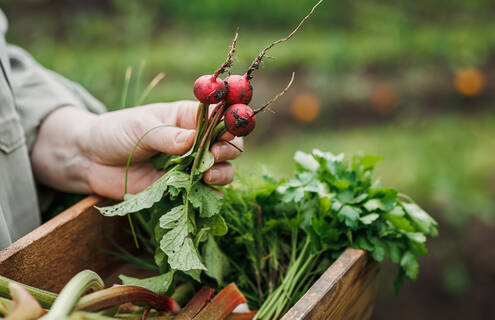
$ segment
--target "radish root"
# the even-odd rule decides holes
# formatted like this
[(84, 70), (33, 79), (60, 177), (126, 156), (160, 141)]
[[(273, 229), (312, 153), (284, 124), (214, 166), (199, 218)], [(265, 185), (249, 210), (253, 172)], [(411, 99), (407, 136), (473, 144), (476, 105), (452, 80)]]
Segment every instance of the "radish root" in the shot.
[(252, 79), (252, 74), (255, 70), (259, 69), (260, 64), (267, 51), (277, 44), (284, 42), (288, 40), (298, 31), (308, 18), (312, 15), (314, 11), (323, 1), (324, 0), (319, 0), (313, 7), (309, 13), (303, 18), (295, 29), (287, 36), (286, 37), (273, 42), (262, 50), (258, 56), (254, 60), (250, 66), (246, 74), (248, 79)]
[(284, 90), (279, 93), (275, 96), (269, 101), (266, 104), (259, 108), (254, 110), (254, 114), (256, 115), (257, 113), (262, 112), (268, 110), (267, 108), (276, 101), (282, 96), (286, 93), (292, 84), (295, 76), (295, 72), (293, 72), (290, 80), (286, 87), (285, 86)]
[(229, 52), (227, 56), (226, 60), (218, 70), (214, 73), (214, 77), (216, 78), (217, 77), (221, 74), (225, 72), (226, 70), (232, 66), (232, 58), (236, 50), (237, 39), (238, 37), (238, 32), (236, 32)]

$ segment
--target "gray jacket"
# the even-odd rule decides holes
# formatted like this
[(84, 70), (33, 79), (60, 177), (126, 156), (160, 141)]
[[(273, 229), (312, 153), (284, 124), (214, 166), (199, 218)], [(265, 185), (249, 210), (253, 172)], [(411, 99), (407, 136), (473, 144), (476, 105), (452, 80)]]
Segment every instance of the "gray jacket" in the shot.
[(6, 43), (5, 36), (7, 29), (7, 20), (0, 9), (0, 249), (5, 247), (25, 234), (32, 230), (40, 224), (39, 210), (36, 189), (31, 167), (29, 153), (36, 139), (37, 131), (44, 119), (53, 111), (60, 107), (69, 105), (86, 109), (92, 112), (99, 113), (106, 111), (104, 106), (80, 86), (42, 67), (26, 52), (20, 48)]

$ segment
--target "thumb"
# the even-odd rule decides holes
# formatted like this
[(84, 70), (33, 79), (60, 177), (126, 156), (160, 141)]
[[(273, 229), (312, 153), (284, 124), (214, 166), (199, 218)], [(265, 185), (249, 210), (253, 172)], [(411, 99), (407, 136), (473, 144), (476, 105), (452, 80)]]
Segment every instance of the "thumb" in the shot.
[(162, 127), (152, 131), (142, 141), (144, 148), (152, 151), (156, 151), (173, 155), (181, 155), (188, 151), (193, 145), (195, 134), (195, 130), (184, 129), (175, 127)]

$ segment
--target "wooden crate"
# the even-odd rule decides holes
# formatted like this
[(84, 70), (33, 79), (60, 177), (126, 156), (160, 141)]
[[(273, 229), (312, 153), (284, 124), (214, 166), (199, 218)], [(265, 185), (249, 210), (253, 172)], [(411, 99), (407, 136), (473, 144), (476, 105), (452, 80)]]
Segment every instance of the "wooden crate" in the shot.
[[(23, 283), (50, 291), (59, 292), (66, 283), (77, 273), (85, 269), (91, 269), (103, 277), (107, 285), (115, 283), (117, 274), (121, 271), (121, 264), (96, 248), (111, 248), (103, 230), (120, 245), (132, 251), (132, 241), (127, 231), (127, 217), (104, 217), (96, 211), (93, 206), (109, 204), (108, 200), (95, 196), (91, 196), (86, 198), (28, 234), (0, 252), (0, 274)], [(326, 271), (320, 278), (283, 318), (284, 320), (307, 319), (337, 319), (341, 320), (354, 319), (366, 320), (371, 316), (375, 296), (377, 275), (380, 267), (363, 250), (347, 249)]]

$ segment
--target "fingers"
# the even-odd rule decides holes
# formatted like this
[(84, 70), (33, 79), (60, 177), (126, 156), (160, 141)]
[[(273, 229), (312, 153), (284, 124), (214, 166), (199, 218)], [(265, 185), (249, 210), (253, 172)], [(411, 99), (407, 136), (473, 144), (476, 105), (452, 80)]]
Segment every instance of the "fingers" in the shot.
[[(220, 135), (219, 140), (228, 141), (230, 141), (234, 139), (235, 137), (234, 135), (228, 132), (226, 132), (221, 136)], [(242, 139), (241, 137), (240, 139)]]
[(214, 157), (216, 163), (234, 159), (238, 157), (243, 149), (243, 141), (241, 137), (237, 137), (229, 142), (223, 141), (216, 142), (211, 148), (211, 151)]
[(175, 125), (175, 126), (187, 129), (194, 129), (196, 125), (196, 118), (199, 105), (198, 101), (183, 100), (179, 101), (167, 103), (159, 103), (150, 105), (145, 107), (152, 109), (154, 113), (158, 118), (161, 122)]
[(185, 129), (173, 127), (162, 127), (154, 130), (145, 137), (142, 142), (142, 148), (153, 151), (156, 151), (173, 155), (181, 155), (188, 151), (193, 145), (195, 134), (195, 130)]
[(203, 177), (204, 182), (208, 184), (217, 185), (224, 185), (229, 184), (233, 180), (235, 172), (234, 166), (230, 163), (226, 162), (216, 164), (207, 171), (205, 173)]
[[(95, 193), (108, 198), (119, 200), (123, 199), (125, 187), (125, 166), (113, 166), (100, 164), (95, 162), (89, 167), (88, 181), (91, 192)], [(163, 173), (156, 170), (151, 163), (140, 163), (142, 164), (132, 165), (129, 168), (127, 187), (127, 192), (134, 194), (143, 190), (163, 175)]]

